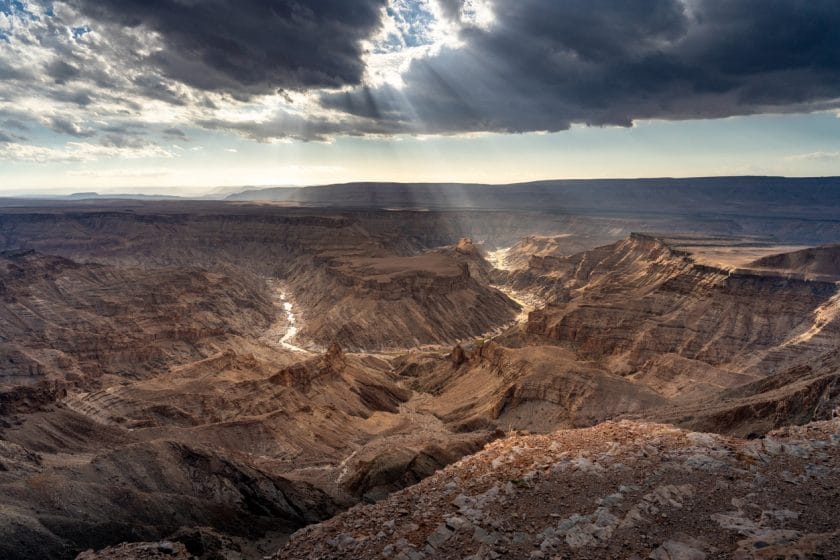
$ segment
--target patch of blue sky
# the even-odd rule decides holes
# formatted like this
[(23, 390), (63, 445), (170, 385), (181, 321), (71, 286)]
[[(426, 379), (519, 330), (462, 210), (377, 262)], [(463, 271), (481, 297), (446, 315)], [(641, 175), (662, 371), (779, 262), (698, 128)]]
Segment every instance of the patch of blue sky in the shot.
[(24, 14), (28, 14), (30, 13), (27, 9), (25, 4), (19, 0), (0, 0), (0, 13), (3, 13), (7, 15), (16, 15), (20, 13)]
[(82, 26), (74, 27), (71, 30), (74, 39), (80, 39), (86, 34), (91, 32), (91, 28), (86, 25)]
[(25, 4), (19, 0), (0, 0), (0, 14), (7, 16), (7, 21), (11, 24), (11, 28), (4, 29), (0, 29), (0, 41), (8, 43), (10, 42), (10, 35), (16, 18), (23, 16), (24, 17), (31, 18), (32, 14), (27, 9)]
[(0, 14), (4, 14), (8, 16), (25, 20), (36, 21), (40, 20), (40, 14), (50, 17), (55, 17), (53, 2), (49, 0), (36, 0), (32, 1), (14, 0), (0, 0)]
[(386, 14), (395, 24), (396, 32), (390, 33), (383, 43), (379, 46), (385, 52), (391, 52), (405, 48), (417, 47), (432, 44), (435, 40), (428, 34), (436, 19), (426, 3), (422, 2), (401, 0), (392, 0), (386, 9)]
[(374, 48), (374, 52), (377, 54), (381, 54), (401, 51), (405, 47), (401, 37), (401, 36), (395, 33), (390, 33), (383, 39), (377, 42)]

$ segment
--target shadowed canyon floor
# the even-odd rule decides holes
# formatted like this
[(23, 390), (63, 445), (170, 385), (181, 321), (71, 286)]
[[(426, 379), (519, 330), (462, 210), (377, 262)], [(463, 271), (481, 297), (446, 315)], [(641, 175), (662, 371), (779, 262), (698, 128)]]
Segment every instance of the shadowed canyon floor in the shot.
[(825, 216), (802, 215), (713, 219), (683, 210), (657, 214), (488, 208), (423, 211), (364, 208), (289, 208), (271, 204), (105, 201), (84, 203), (22, 205), (0, 209), (0, 558), (263, 558), (605, 558), (832, 557), (838, 554), (838, 523), (825, 504), (837, 500), (840, 393), (840, 268), (836, 232)]

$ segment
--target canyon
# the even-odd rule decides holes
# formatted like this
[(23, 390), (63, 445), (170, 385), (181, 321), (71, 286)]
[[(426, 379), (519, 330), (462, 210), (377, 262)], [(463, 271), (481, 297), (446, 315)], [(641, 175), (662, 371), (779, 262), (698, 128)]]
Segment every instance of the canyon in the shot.
[(490, 187), (411, 185), (351, 185), (245, 193), (225, 201), (151, 200), (0, 200), (0, 558), (409, 558), (816, 558), (840, 554), (840, 528), (825, 504), (836, 501), (840, 462), (840, 228), (832, 209), (840, 196), (831, 180), (813, 188), (765, 179), (783, 203), (757, 206), (757, 185), (722, 180), (680, 183), (655, 212), (645, 203), (646, 191), (663, 185), (595, 183), (586, 192), (573, 183)]

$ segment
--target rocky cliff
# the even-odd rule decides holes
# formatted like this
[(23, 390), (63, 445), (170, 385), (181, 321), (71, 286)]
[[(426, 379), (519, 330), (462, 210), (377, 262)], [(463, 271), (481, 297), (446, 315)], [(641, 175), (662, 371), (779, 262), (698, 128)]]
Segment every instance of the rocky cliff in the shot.
[[(546, 336), (571, 349), (582, 357), (606, 362), (612, 371), (627, 375), (644, 372), (655, 359), (661, 376), (665, 367), (682, 368), (694, 361), (712, 366), (711, 372), (723, 370), (739, 374), (762, 376), (778, 371), (785, 360), (770, 359), (774, 350), (813, 326), (816, 314), (832, 302), (838, 287), (832, 282), (802, 280), (755, 272), (733, 273), (724, 269), (695, 263), (691, 258), (653, 237), (636, 235), (625, 241), (550, 263), (540, 262), (538, 270), (551, 284), (552, 302), (529, 316), (527, 332)], [(674, 355), (684, 359), (663, 362), (660, 356)], [(713, 385), (721, 382), (719, 374), (714, 373)], [(733, 381), (740, 382), (744, 379), (733, 375)]]
[(836, 420), (775, 432), (764, 438), (749, 441), (675, 429), (665, 425), (625, 422), (605, 423), (591, 429), (559, 431), (545, 436), (514, 436), (493, 442), (479, 453), (455, 463), (417, 485), (372, 506), (358, 506), (326, 522), (299, 530), (273, 558), (277, 560), (365, 558), (428, 559), (495, 558), (649, 558), (655, 560), (723, 558), (765, 559), (774, 558), (829, 558), (840, 554), (840, 526), (830, 505), (836, 501), (840, 470), (840, 424)]
[(579, 361), (572, 353), (553, 346), (530, 346), (516, 349), (506, 348), (494, 342), (487, 342), (474, 349), (467, 360), (456, 365), (443, 360), (428, 372), (419, 374), (412, 385), (415, 389), (433, 394), (436, 398), (431, 408), (436, 415), (459, 431), (474, 429), (480, 426), (492, 426), (507, 430), (513, 429), (546, 432), (562, 427), (588, 426), (625, 413), (650, 409), (664, 404), (668, 401), (645, 386), (622, 378), (592, 364)]

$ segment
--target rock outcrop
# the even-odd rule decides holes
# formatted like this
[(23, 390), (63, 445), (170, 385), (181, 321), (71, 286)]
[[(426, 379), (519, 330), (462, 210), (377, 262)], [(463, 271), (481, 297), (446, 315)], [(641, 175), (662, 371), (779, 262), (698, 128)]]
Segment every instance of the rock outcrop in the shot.
[(289, 529), (328, 517), (337, 511), (336, 504), (322, 492), (305, 483), (286, 479), (204, 447), (160, 440), (153, 442), (140, 442), (95, 454), (90, 460), (67, 464), (58, 469), (34, 458), (24, 457), (17, 464), (7, 462), (7, 453), (19, 451), (3, 449), (1, 460), (6, 467), (0, 474), (0, 487), (4, 505), (0, 512), (0, 556), (10, 560), (32, 558), (61, 559), (78, 550), (101, 547), (102, 543), (160, 538), (182, 526), (214, 526), (230, 534), (257, 539), (266, 531)]
[(835, 503), (840, 475), (840, 424), (837, 420), (771, 433), (766, 438), (749, 441), (675, 429), (664, 425), (626, 422), (606, 423), (590, 429), (561, 431), (543, 436), (513, 436), (491, 443), (482, 452), (459, 461), (422, 482), (375, 505), (358, 506), (325, 522), (299, 530), (273, 558), (279, 560), (375, 558), (457, 559), (468, 558), (634, 558), (671, 559), (742, 558), (746, 559), (828, 557), (840, 555), (840, 524), (830, 503)]
[(78, 555), (75, 560), (160, 560), (164, 559), (175, 560), (189, 560), (193, 558), (183, 544), (169, 541), (160, 541), (147, 543), (127, 543), (97, 551), (90, 550)]
[(629, 381), (596, 366), (578, 361), (573, 354), (555, 346), (530, 346), (516, 349), (506, 348), (494, 342), (488, 342), (474, 349), (467, 360), (454, 373), (450, 365), (442, 363), (436, 370), (418, 377), (412, 385), (415, 389), (433, 394), (436, 398), (431, 406), (436, 415), (459, 431), (483, 426), (544, 432), (559, 428), (588, 426), (622, 414), (647, 410), (666, 404), (667, 400), (643, 385)]

